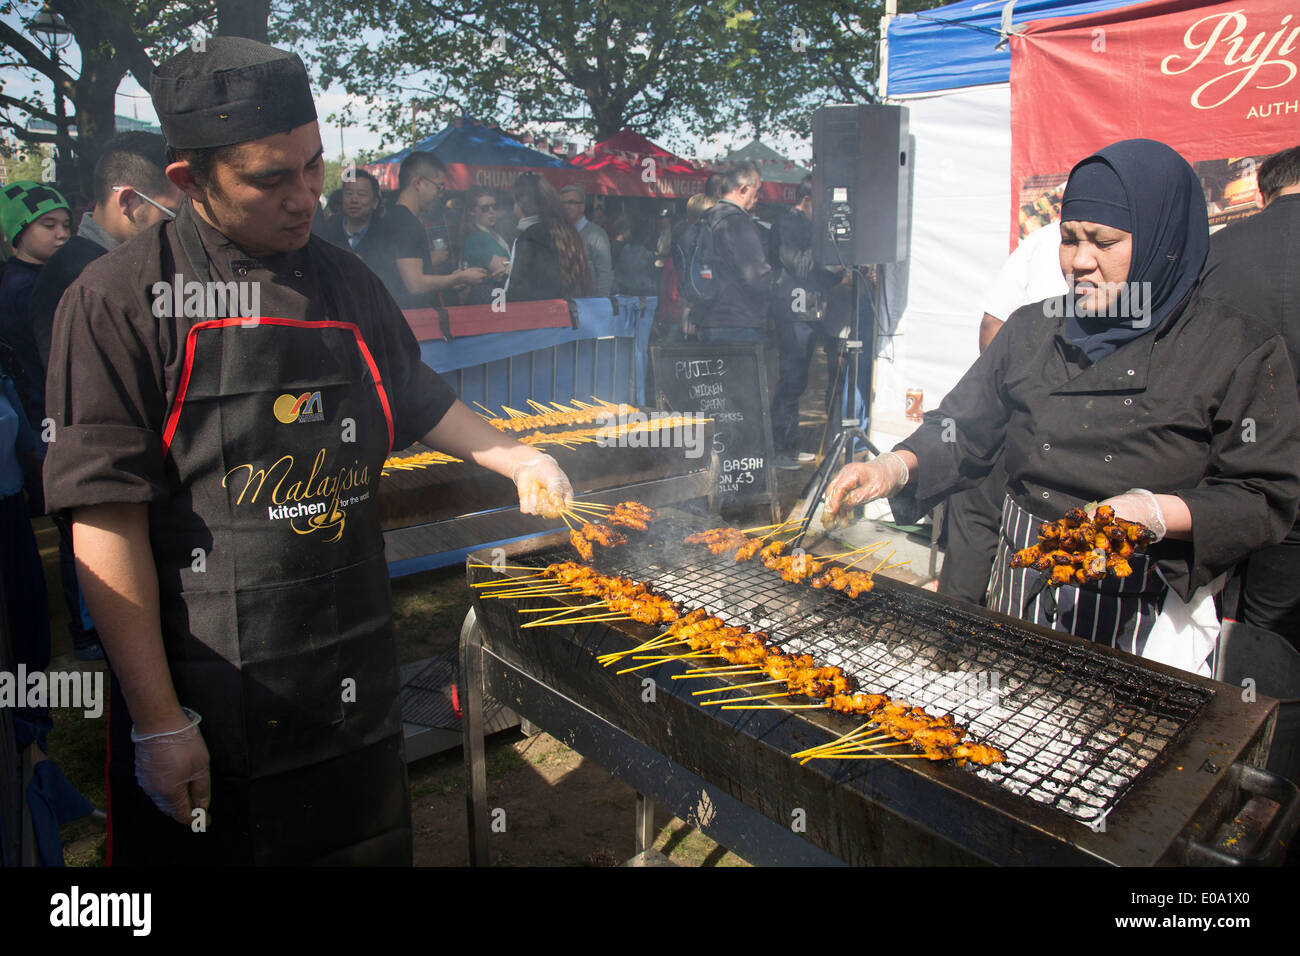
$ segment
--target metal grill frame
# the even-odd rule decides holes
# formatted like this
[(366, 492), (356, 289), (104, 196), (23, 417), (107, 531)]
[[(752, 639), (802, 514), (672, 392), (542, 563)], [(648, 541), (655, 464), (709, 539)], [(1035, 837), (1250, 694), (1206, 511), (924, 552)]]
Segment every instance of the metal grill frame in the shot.
[[(652, 558), (663, 548), (602, 552), (608, 570), (654, 584), (687, 608), (703, 607), (729, 621), (769, 632), (775, 644), (792, 653), (809, 653), (821, 664), (838, 664), (869, 693), (882, 693), (967, 722), (972, 738), (998, 746), (1008, 754), (1008, 762), (975, 772), (1087, 823), (1100, 820), (1213, 695), (1212, 691), (1120, 661), (1098, 661), (1017, 628), (1007, 630), (971, 613), (916, 602), (890, 589), (854, 601), (839, 593), (786, 582), (756, 560), (739, 563), (699, 547), (683, 552), (673, 549), (680, 566), (668, 569)], [(991, 671), (1007, 684), (1001, 706), (972, 708), (961, 690), (917, 696), (917, 667), (951, 673)], [(691, 529), (668, 525), (663, 538), (680, 541)], [(1047, 693), (1057, 697), (1057, 706), (1049, 709), (1030, 696)], [(540, 563), (565, 557), (539, 554), (529, 560)], [(1009, 716), (1005, 701), (1018, 697)]]
[[(483, 650), (514, 676), (488, 691), (507, 695), (507, 704), (527, 716), (530, 701), (516, 685), (529, 674), (552, 694), (599, 715), (743, 803), (788, 826), (788, 799), (798, 799), (828, 818), (805, 834), (805, 839), (848, 862), (926, 862), (946, 847), (973, 860), (1012, 864), (1091, 863), (1138, 865), (1182, 861), (1191, 839), (1208, 840), (1225, 812), (1239, 803), (1233, 765), (1262, 766), (1276, 713), (1276, 702), (1263, 698), (1247, 704), (1237, 689), (998, 614), (983, 612), (893, 580), (879, 579), (875, 595), (899, 597), (933, 612), (977, 619), (990, 628), (1022, 634), (1105, 674), (1109, 668), (1136, 669), (1177, 687), (1188, 687), (1206, 698), (1197, 713), (1112, 808), (1102, 828), (1094, 828), (960, 768), (923, 761), (870, 761), (868, 767), (821, 760), (800, 767), (787, 754), (845, 731), (844, 718), (811, 711), (704, 711), (666, 675), (684, 668), (673, 662), (641, 673), (655, 676), (664, 705), (659, 712), (633, 703), (642, 685), (630, 675), (617, 678), (594, 663), (596, 653), (634, 645), (655, 631), (630, 623), (592, 624), (521, 631), (513, 608), (542, 602), (475, 601), (485, 635)], [(565, 543), (561, 534), (507, 549), (509, 559), (533, 557)], [(878, 833), (904, 827), (913, 846), (924, 843), (931, 851), (909, 856)], [(490, 569), (470, 567), (470, 583), (496, 576)], [(797, 795), (765, 793), (765, 774), (781, 788)], [(488, 562), (492, 555), (479, 553), (469, 563)]]

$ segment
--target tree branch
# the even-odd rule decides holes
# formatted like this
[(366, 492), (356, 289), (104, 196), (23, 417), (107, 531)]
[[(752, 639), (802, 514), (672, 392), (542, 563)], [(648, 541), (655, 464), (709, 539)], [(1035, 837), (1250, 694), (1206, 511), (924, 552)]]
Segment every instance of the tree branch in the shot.
[(17, 138), (25, 142), (52, 144), (56, 142), (56, 138), (53, 134), (33, 133), (5, 118), (0, 117), (0, 125), (9, 128)]
[(48, 57), (37, 45), (7, 23), (0, 21), (0, 41), (14, 49), (26, 62), (29, 67), (38, 71), (57, 84), (71, 84), (71, 78)]
[(15, 98), (0, 92), (0, 106), (12, 107), (23, 111), (32, 116), (44, 119), (50, 122), (57, 122), (58, 118), (54, 113), (49, 112), (26, 101)]

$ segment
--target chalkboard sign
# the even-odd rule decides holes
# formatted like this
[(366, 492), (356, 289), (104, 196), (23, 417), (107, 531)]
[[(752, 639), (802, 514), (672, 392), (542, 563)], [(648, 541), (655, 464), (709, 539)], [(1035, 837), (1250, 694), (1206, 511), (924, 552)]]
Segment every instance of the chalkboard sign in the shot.
[(714, 420), (714, 449), (720, 460), (718, 503), (721, 507), (748, 505), (763, 500), (770, 502), (774, 520), (779, 520), (779, 502), (772, 468), (774, 459), (763, 348), (760, 344), (681, 343), (651, 349), (659, 407), (663, 410), (697, 414)]

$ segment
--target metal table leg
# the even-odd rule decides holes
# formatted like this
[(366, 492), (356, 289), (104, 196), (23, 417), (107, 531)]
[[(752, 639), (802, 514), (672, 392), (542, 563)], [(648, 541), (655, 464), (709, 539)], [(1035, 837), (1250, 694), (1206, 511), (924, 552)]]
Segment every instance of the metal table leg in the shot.
[(471, 607), (462, 625), (460, 644), (460, 682), (464, 700), (463, 736), (464, 742), (463, 751), (469, 787), (466, 795), (469, 854), (470, 865), (485, 866), (490, 863), (488, 849), (489, 821), (486, 792), (486, 774), (484, 740), (482, 630), (478, 623), (475, 610)]
[(655, 835), (654, 819), (655, 807), (654, 801), (639, 791), (636, 795), (635, 822), (635, 853), (639, 854), (653, 846)]

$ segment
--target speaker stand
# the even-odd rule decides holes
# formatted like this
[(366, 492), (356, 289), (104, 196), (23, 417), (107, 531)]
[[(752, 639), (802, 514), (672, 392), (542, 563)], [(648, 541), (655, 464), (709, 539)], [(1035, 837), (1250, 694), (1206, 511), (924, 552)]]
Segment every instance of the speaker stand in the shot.
[[(860, 302), (864, 278), (861, 266), (852, 268), (851, 312), (848, 337), (838, 356), (829, 410), (819, 449), (820, 462), (801, 492), (792, 513), (803, 507), (803, 515), (798, 532), (791, 542), (794, 547), (801, 544), (814, 515), (843, 459), (845, 463), (853, 460), (861, 444), (873, 457), (881, 454), (869, 438), (871, 402), (876, 349), (877, 317), (882, 304), (880, 273), (873, 287), (873, 310), (869, 329), (862, 329)], [(859, 399), (861, 403), (861, 415), (859, 419)]]

